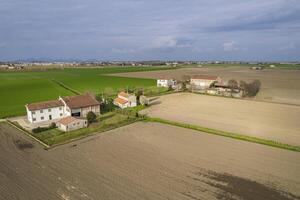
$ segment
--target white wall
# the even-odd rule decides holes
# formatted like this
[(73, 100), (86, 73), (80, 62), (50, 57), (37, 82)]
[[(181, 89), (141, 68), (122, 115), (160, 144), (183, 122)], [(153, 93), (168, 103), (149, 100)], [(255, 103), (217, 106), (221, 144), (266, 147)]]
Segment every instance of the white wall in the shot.
[(158, 79), (157, 82), (157, 87), (168, 87), (168, 80)]
[(118, 97), (127, 101), (129, 102), (125, 104), (123, 104), (123, 105), (116, 102), (115, 106), (116, 105), (121, 108), (133, 107), (137, 106), (137, 97), (135, 95), (131, 95), (127, 98), (120, 95), (118, 95)]
[(98, 106), (91, 106), (83, 108), (81, 108), (81, 115), (82, 117), (86, 117), (88, 113), (88, 112), (92, 111), (93, 112), (97, 115), (101, 114), (100, 113), (100, 105), (96, 105)]
[(58, 124), (58, 128), (63, 131), (69, 131), (76, 130), (82, 128), (87, 127), (88, 123), (87, 125), (87, 120), (79, 119), (75, 120), (75, 121), (68, 124), (69, 125)]
[(198, 79), (191, 79), (191, 80), (190, 84), (196, 86), (198, 86), (202, 88), (207, 88), (214, 82), (215, 82), (214, 80), (210, 80)]
[(157, 87), (167, 87), (171, 86), (176, 85), (176, 80), (170, 79), (167, 80), (163, 79), (158, 79), (157, 82)]
[(32, 113), (31, 112), (27, 107), (26, 105), (27, 119), (30, 120), (28, 121), (32, 123)]
[(128, 100), (128, 105), (129, 107), (133, 107), (137, 106), (137, 97), (135, 95), (131, 95)]
[(28, 119), (31, 123), (35, 123), (42, 122), (50, 120), (49, 117), (50, 114), (52, 117), (52, 119), (57, 119), (65, 117), (65, 114), (63, 106), (59, 107), (57, 107), (46, 109), (37, 110), (33, 111), (29, 111), (27, 108), (27, 115)]

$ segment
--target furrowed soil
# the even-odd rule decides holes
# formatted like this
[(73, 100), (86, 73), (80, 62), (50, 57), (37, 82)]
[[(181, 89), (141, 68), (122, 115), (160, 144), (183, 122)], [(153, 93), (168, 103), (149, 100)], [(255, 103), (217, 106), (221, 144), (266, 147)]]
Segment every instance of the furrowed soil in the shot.
[(171, 70), (158, 71), (144, 72), (122, 73), (113, 75), (117, 76), (130, 77), (148, 78), (173, 77), (177, 79), (181, 79), (183, 75), (213, 75), (220, 76), (224, 80), (236, 79), (237, 80), (252, 81), (256, 79), (260, 80), (262, 84), (262, 88), (254, 100), (280, 103), (300, 105), (300, 70), (269, 69), (261, 70), (253, 70), (248, 67), (212, 67), (208, 68), (183, 68)]
[(300, 145), (300, 108), (299, 106), (253, 101), (196, 94), (188, 93), (175, 93), (177, 94), (166, 95), (159, 97), (151, 103), (155, 104), (140, 112), (151, 117), (156, 117), (173, 121), (197, 125), (208, 128), (213, 128), (219, 130), (258, 137), (259, 138), (267, 139), (298, 146)]
[(30, 140), (22, 133), (5, 123), (0, 123), (0, 199), (138, 199), (254, 199), (259, 200), (300, 199), (300, 153), (265, 146), (202, 133), (186, 129), (154, 123), (146, 123), (140, 122), (134, 124), (68, 144), (47, 151), (42, 149), (38, 144)]

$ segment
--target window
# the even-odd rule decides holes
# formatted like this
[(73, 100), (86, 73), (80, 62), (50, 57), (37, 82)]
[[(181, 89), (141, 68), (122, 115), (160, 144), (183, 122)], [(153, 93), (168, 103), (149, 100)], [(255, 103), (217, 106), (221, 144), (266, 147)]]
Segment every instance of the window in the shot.
[(33, 121), (36, 121), (36, 118), (33, 118)]
[(41, 117), (41, 120), (44, 120), (44, 117)]
[(32, 111), (33, 116), (35, 113), (35, 111)]
[(43, 113), (43, 110), (40, 110), (40, 113)]
[(62, 110), (62, 107), (59, 107), (59, 110)]
[(61, 114), (60, 112), (60, 116), (63, 116), (62, 112)]
[(51, 112), (51, 109), (49, 107), (48, 112)]

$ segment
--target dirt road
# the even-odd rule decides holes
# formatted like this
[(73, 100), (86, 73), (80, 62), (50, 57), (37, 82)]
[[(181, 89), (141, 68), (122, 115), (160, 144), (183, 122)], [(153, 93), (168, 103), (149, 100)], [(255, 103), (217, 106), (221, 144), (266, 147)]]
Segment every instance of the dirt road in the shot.
[(113, 75), (118, 76), (133, 77), (150, 78), (169, 77), (173, 77), (177, 79), (181, 79), (183, 75), (195, 75), (199, 74), (210, 75), (215, 75), (220, 76), (224, 80), (228, 80), (232, 79), (250, 81), (257, 79), (262, 82), (262, 87), (255, 100), (271, 102), (274, 102), (300, 105), (300, 70), (286, 70), (270, 69), (259, 71), (261, 70), (252, 70), (246, 67), (229, 67), (225, 68), (221, 67), (212, 67), (208, 68), (183, 68), (171, 70), (154, 71), (144, 72), (122, 73)]
[(23, 134), (6, 124), (0, 123), (0, 199), (131, 199), (221, 199), (300, 199), (300, 154), (288, 151), (211, 135), (204, 134), (186, 129), (151, 123), (137, 123), (102, 134), (97, 135), (46, 151), (37, 144), (27, 138)]

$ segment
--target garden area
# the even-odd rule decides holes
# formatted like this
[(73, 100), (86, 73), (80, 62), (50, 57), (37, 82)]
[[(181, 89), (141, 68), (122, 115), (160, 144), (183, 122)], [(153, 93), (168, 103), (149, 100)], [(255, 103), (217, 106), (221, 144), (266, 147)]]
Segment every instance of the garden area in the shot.
[[(139, 121), (143, 120), (143, 116), (139, 116), (138, 113), (141, 110), (145, 108), (145, 106), (140, 105), (133, 108), (129, 108), (121, 110), (114, 107), (109, 111), (104, 112), (104, 113), (91, 122), (87, 128), (82, 128), (77, 130), (66, 132), (61, 131), (57, 128), (50, 125), (49, 127), (45, 128), (39, 128), (35, 129), (28, 134), (30, 134), (37, 139), (41, 141), (47, 145), (51, 146), (68, 142), (77, 139), (85, 137), (90, 135), (99, 133), (114, 129), (120, 127)], [(15, 125), (19, 127), (16, 123)]]

